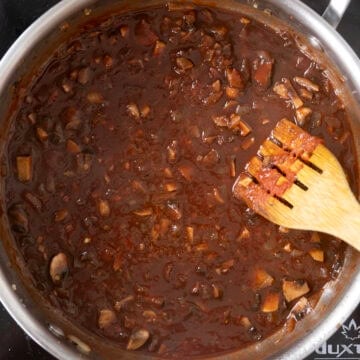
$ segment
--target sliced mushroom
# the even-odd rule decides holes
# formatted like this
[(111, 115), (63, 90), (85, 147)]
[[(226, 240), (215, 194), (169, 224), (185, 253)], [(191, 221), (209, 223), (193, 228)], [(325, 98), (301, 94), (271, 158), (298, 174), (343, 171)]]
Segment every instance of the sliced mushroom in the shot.
[(294, 280), (290, 281), (286, 280), (283, 280), (282, 288), (284, 296), (287, 302), (290, 302), (295, 299), (299, 297), (304, 295), (310, 291), (310, 289), (306, 281), (300, 281)]
[(49, 270), (50, 276), (52, 280), (55, 284), (59, 283), (61, 281), (68, 271), (68, 262), (67, 257), (65, 253), (59, 253), (53, 257), (50, 263), (50, 268)]
[(127, 344), (127, 350), (134, 350), (138, 349), (144, 345), (147, 341), (149, 339), (150, 335), (149, 331), (145, 329), (141, 329), (134, 331), (130, 336), (129, 340)]
[(318, 85), (306, 78), (295, 76), (293, 80), (298, 84), (306, 89), (311, 92), (318, 92), (320, 89), (319, 85)]
[(102, 309), (99, 314), (98, 321), (98, 327), (101, 329), (105, 329), (116, 322), (117, 322), (117, 318), (115, 313), (113, 310), (107, 309)]
[(295, 109), (298, 109), (303, 106), (303, 102), (296, 92), (289, 79), (283, 77), (282, 82), (278, 82), (274, 84), (273, 91), (276, 93), (282, 98), (291, 101)]
[(300, 318), (311, 311), (312, 309), (311, 305), (309, 301), (306, 297), (301, 297), (292, 308), (289, 313), (295, 315), (296, 318)]

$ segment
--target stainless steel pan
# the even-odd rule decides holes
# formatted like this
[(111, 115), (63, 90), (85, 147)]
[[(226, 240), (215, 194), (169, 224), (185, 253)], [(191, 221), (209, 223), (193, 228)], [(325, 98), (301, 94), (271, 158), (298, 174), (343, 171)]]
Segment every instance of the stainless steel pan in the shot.
[[(224, 0), (217, 3), (222, 7), (226, 6), (249, 14), (276, 27), (288, 29), (289, 26), (297, 35), (299, 42), (306, 52), (324, 64), (329, 70), (329, 74), (344, 101), (350, 116), (358, 162), (360, 158), (360, 62), (352, 50), (335, 30), (350, 0), (331, 0), (322, 18), (298, 0)], [(32, 286), (31, 281), (26, 276), (20, 275), (24, 265), (14, 245), (8, 230), (3, 204), (1, 204), (0, 229), (0, 298), (4, 306), (23, 329), (46, 350), (59, 359), (101, 358), (114, 359), (118, 358), (127, 359), (139, 358), (138, 354), (121, 351), (117, 346), (103, 339), (97, 338), (83, 329), (77, 328), (57, 311), (49, 307)], [(260, 343), (230, 354), (217, 356), (222, 359), (301, 359), (310, 353), (333, 333), (355, 308), (360, 300), (360, 255), (348, 249), (344, 267), (338, 279), (327, 287), (313, 314), (308, 315), (291, 333), (279, 332)], [(0, 153), (3, 153), (7, 135), (8, 122), (6, 120), (14, 84), (38, 62), (45, 48), (51, 48), (59, 37), (59, 25), (66, 20), (70, 22), (70, 30), (75, 27), (77, 13), (83, 14), (85, 8), (94, 8), (93, 15), (110, 2), (121, 8), (126, 1), (94, 0), (63, 0), (40, 18), (23, 33), (6, 54), (0, 63)], [(161, 2), (161, 0), (134, 0), (126, 2), (132, 6), (141, 6)], [(272, 14), (261, 12), (265, 8), (271, 10)], [(198, 0), (200, 4), (207, 0)]]

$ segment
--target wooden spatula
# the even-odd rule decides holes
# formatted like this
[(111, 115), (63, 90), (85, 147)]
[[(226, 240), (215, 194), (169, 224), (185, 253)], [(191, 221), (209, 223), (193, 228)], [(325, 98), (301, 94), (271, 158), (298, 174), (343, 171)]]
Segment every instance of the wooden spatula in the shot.
[(234, 184), (233, 191), (236, 198), (245, 200), (248, 206), (270, 221), (288, 228), (319, 231), (333, 235), (345, 241), (360, 251), (360, 205), (351, 191), (342, 168), (336, 158), (322, 143), (320, 139), (312, 136), (286, 119), (282, 119), (261, 146), (258, 152), (258, 156), (252, 158)]

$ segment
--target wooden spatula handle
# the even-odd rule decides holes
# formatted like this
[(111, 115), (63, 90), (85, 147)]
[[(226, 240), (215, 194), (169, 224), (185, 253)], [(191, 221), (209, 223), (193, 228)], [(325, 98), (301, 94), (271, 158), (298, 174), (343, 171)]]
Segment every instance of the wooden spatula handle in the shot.
[(356, 249), (360, 252), (360, 205), (352, 194), (346, 198), (340, 199), (336, 209), (329, 209), (329, 213), (335, 210), (337, 216), (331, 216), (330, 220), (326, 225), (326, 230), (324, 227), (323, 231), (331, 234), (343, 240)]

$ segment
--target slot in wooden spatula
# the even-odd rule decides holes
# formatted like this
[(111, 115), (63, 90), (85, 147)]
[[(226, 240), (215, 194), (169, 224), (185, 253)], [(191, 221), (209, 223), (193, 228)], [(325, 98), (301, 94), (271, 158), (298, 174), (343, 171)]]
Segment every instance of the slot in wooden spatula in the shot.
[(270, 221), (288, 228), (319, 231), (333, 235), (345, 241), (360, 251), (360, 206), (350, 189), (343, 170), (341, 166), (333, 154), (322, 144), (321, 140), (309, 134), (286, 119), (281, 119), (270, 135), (261, 146), (258, 152), (258, 156), (252, 158), (247, 165), (244, 172), (237, 178), (233, 188), (234, 196), (245, 200), (248, 206)]

